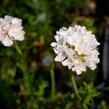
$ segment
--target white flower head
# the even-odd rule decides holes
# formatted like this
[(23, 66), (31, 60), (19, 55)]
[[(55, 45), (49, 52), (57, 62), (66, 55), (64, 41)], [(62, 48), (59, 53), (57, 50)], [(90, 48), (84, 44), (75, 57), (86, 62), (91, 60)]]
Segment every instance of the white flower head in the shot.
[(87, 31), (86, 27), (77, 25), (73, 26), (75, 27), (70, 27), (68, 28), (64, 27), (60, 29), (60, 30), (56, 32), (55, 38), (56, 42), (52, 42), (51, 45), (54, 49), (54, 52), (58, 55), (55, 57), (55, 61), (61, 62), (63, 66), (68, 66), (69, 69), (72, 69), (72, 71), (77, 71), (75, 72), (79, 75), (86, 70), (87, 67), (93, 70), (96, 68), (96, 64), (100, 61), (98, 57), (99, 53), (97, 49), (97, 46), (101, 43), (97, 42), (97, 41), (94, 34), (93, 35), (91, 31)]
[(22, 20), (21, 19), (10, 16), (5, 16), (4, 18), (0, 18), (0, 41), (1, 41), (3, 45), (8, 47), (12, 46), (15, 40), (21, 41), (24, 40), (24, 36), (25, 32), (23, 31)]

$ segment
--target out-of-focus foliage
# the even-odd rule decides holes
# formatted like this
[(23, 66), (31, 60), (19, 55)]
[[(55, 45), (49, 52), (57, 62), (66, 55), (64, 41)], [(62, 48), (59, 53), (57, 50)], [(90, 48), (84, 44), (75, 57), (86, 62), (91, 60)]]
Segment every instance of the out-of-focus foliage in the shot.
[[(53, 62), (54, 55), (52, 49), (50, 48), (50, 44), (53, 39), (56, 30), (63, 26), (67, 27), (76, 24), (80, 24), (85, 26), (91, 31), (93, 31), (93, 33), (97, 33), (97, 29), (95, 25), (94, 27), (95, 22), (94, 18), (84, 17), (81, 15), (84, 10), (86, 5), (86, 0), (0, 0), (0, 17), (4, 17), (6, 15), (17, 17), (23, 19), (23, 25), (26, 32), (25, 39), (23, 42), (17, 42), (18, 45), (22, 52), (22, 55), (19, 54), (14, 46), (10, 48), (7, 48), (0, 44), (0, 109), (77, 109), (78, 106), (78, 99), (77, 99), (72, 91), (72, 87), (70, 81), (69, 82), (70, 77), (69, 73), (75, 73), (70, 71), (66, 68), (64, 68), (58, 63)], [(95, 79), (96, 73), (95, 71), (91, 72), (87, 70), (87, 75), (85, 72), (81, 77), (77, 77), (77, 81), (79, 89), (79, 92), (82, 98), (82, 101), (79, 105), (83, 106), (87, 109), (91, 107), (91, 103), (93, 103), (93, 97), (98, 96), (98, 93), (91, 83), (93, 83)], [(51, 79), (50, 74), (51, 64), (55, 65), (54, 72), (55, 70), (56, 94), (54, 102), (51, 97)], [(107, 105), (104, 100), (98, 107), (98, 109), (106, 109)], [(84, 86), (83, 82), (86, 82)]]
[(95, 88), (94, 88), (93, 84), (87, 84), (85, 82), (83, 87), (81, 86), (79, 90), (79, 92), (82, 98), (82, 101), (84, 109), (88, 109), (88, 105), (89, 107), (93, 102), (93, 98), (99, 95), (99, 94)]
[(108, 108), (105, 101), (101, 101), (100, 106), (99, 104), (98, 109), (108, 109)]
[(94, 19), (88, 17), (84, 18), (86, 17), (75, 17), (73, 20), (73, 22), (84, 26), (90, 31), (94, 32), (92, 33), (97, 33), (97, 29), (94, 25)]

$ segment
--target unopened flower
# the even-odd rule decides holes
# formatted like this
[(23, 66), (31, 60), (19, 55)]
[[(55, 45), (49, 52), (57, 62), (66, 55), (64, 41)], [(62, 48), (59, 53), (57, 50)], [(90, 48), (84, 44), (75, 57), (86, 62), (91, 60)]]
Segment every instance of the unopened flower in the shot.
[(10, 16), (5, 16), (4, 18), (0, 18), (0, 40), (4, 46), (8, 46), (6, 47), (12, 46), (15, 40), (21, 41), (24, 40), (24, 36), (25, 32), (23, 31), (22, 20), (21, 19)]
[(58, 55), (55, 57), (55, 61), (61, 62), (63, 66), (68, 66), (69, 69), (72, 69), (72, 71), (76, 71), (76, 72), (78, 75), (82, 73), (84, 70), (85, 72), (87, 67), (93, 70), (96, 68), (96, 64), (99, 63), (99, 59), (98, 57), (99, 53), (97, 49), (97, 46), (101, 43), (97, 42), (97, 41), (94, 34), (93, 35), (91, 31), (87, 31), (85, 27), (83, 26), (75, 25), (74, 27), (70, 27), (68, 28), (64, 27), (60, 29), (60, 30), (56, 32), (55, 38), (56, 42), (52, 42), (51, 45), (54, 49), (54, 52)]

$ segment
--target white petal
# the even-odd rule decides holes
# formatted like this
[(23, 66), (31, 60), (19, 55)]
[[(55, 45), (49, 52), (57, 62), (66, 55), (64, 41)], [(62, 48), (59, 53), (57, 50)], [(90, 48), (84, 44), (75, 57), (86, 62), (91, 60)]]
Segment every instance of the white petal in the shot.
[(69, 48), (65, 49), (66, 54), (69, 58), (73, 58), (74, 53), (73, 49)]
[(79, 75), (83, 73), (79, 70), (76, 70), (77, 75)]
[(73, 67), (73, 63), (70, 59), (66, 59), (66, 60), (62, 62), (63, 66), (68, 66), (69, 70), (70, 69)]
[(14, 40), (19, 40), (20, 41), (24, 40), (24, 36), (25, 32), (19, 28), (11, 28), (8, 33), (10, 37), (12, 37), (16, 39)]
[(62, 46), (60, 45), (56, 45), (58, 46), (54, 47), (54, 51), (56, 54), (60, 54), (59, 53), (64, 51)]
[(63, 53), (59, 53), (55, 58), (55, 61), (62, 62), (65, 58), (66, 57)]
[(22, 32), (20, 33), (14, 37), (16, 40), (23, 41), (24, 39), (25, 32), (24, 31), (20, 31)]
[(52, 42), (51, 45), (52, 47), (56, 47), (57, 43), (56, 42)]
[(93, 61), (92, 59), (91, 61), (90, 61), (86, 63), (87, 67), (88, 67), (92, 70), (95, 70), (96, 69), (96, 65)]
[(67, 34), (67, 28), (66, 27), (62, 27), (59, 31), (55, 32), (58, 34), (56, 35), (62, 36), (66, 36)]
[(4, 36), (0, 33), (0, 41), (2, 41), (3, 37), (6, 37)]
[(62, 62), (63, 67), (64, 66), (67, 66), (69, 63), (67, 58), (66, 60)]
[(3, 18), (0, 18), (0, 23), (4, 22), (3, 21)]
[(94, 63), (92, 67), (91, 65), (90, 68), (91, 70), (95, 70), (96, 69), (96, 65)]
[(4, 21), (8, 22), (12, 20), (11, 19), (14, 17), (6, 15), (4, 18)]
[(9, 47), (13, 45), (13, 41), (7, 36), (3, 38), (2, 41), (3, 45)]
[(76, 74), (79, 75), (83, 72), (79, 69), (78, 70), (78, 66), (77, 68), (76, 66), (72, 68), (72, 71), (76, 71)]
[(2, 40), (2, 36), (0, 34), (0, 42)]
[(20, 25), (22, 24), (22, 20), (18, 18), (13, 18), (11, 21), (13, 25), (21, 26)]
[(54, 36), (56, 41), (58, 42), (59, 41), (59, 37), (60, 36), (56, 35)]
[(72, 69), (74, 72), (75, 70), (78, 75), (82, 73), (84, 71), (86, 71), (86, 65), (82, 62), (78, 63), (80, 64), (75, 64), (73, 68)]

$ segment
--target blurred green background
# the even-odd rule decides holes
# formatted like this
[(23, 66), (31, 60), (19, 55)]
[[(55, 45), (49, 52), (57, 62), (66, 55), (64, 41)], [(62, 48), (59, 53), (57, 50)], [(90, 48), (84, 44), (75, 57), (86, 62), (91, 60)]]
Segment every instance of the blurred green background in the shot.
[[(79, 92), (82, 98), (81, 103), (79, 105), (78, 100), (72, 92), (72, 88), (70, 80), (70, 73), (74, 73), (61, 65), (60, 63), (55, 63), (54, 60), (55, 54), (49, 44), (54, 40), (54, 36), (56, 32), (60, 28), (64, 26), (68, 27), (72, 25), (78, 24), (86, 26), (88, 30), (90, 30), (96, 35), (98, 40), (100, 40), (103, 33), (104, 21), (99, 24), (101, 20), (97, 14), (97, 5), (95, 0), (0, 0), (0, 17), (4, 17), (6, 15), (17, 17), (23, 19), (23, 25), (26, 32), (25, 36), (25, 40), (22, 42), (17, 42), (22, 52), (22, 55), (19, 54), (14, 46), (9, 48), (7, 48), (0, 44), (0, 109), (109, 109), (108, 105), (109, 96), (103, 97), (104, 90), (108, 91), (109, 87), (104, 87), (101, 91), (97, 90), (94, 84), (97, 79), (97, 73), (101, 70), (92, 71), (88, 70), (80, 76), (76, 78), (79, 89)], [(52, 100), (51, 93), (51, 77), (50, 72), (53, 70), (55, 73), (55, 81), (56, 87), (55, 100)], [(81, 104), (83, 105), (83, 108), (80, 107)], [(52, 66), (56, 66), (53, 68)]]

